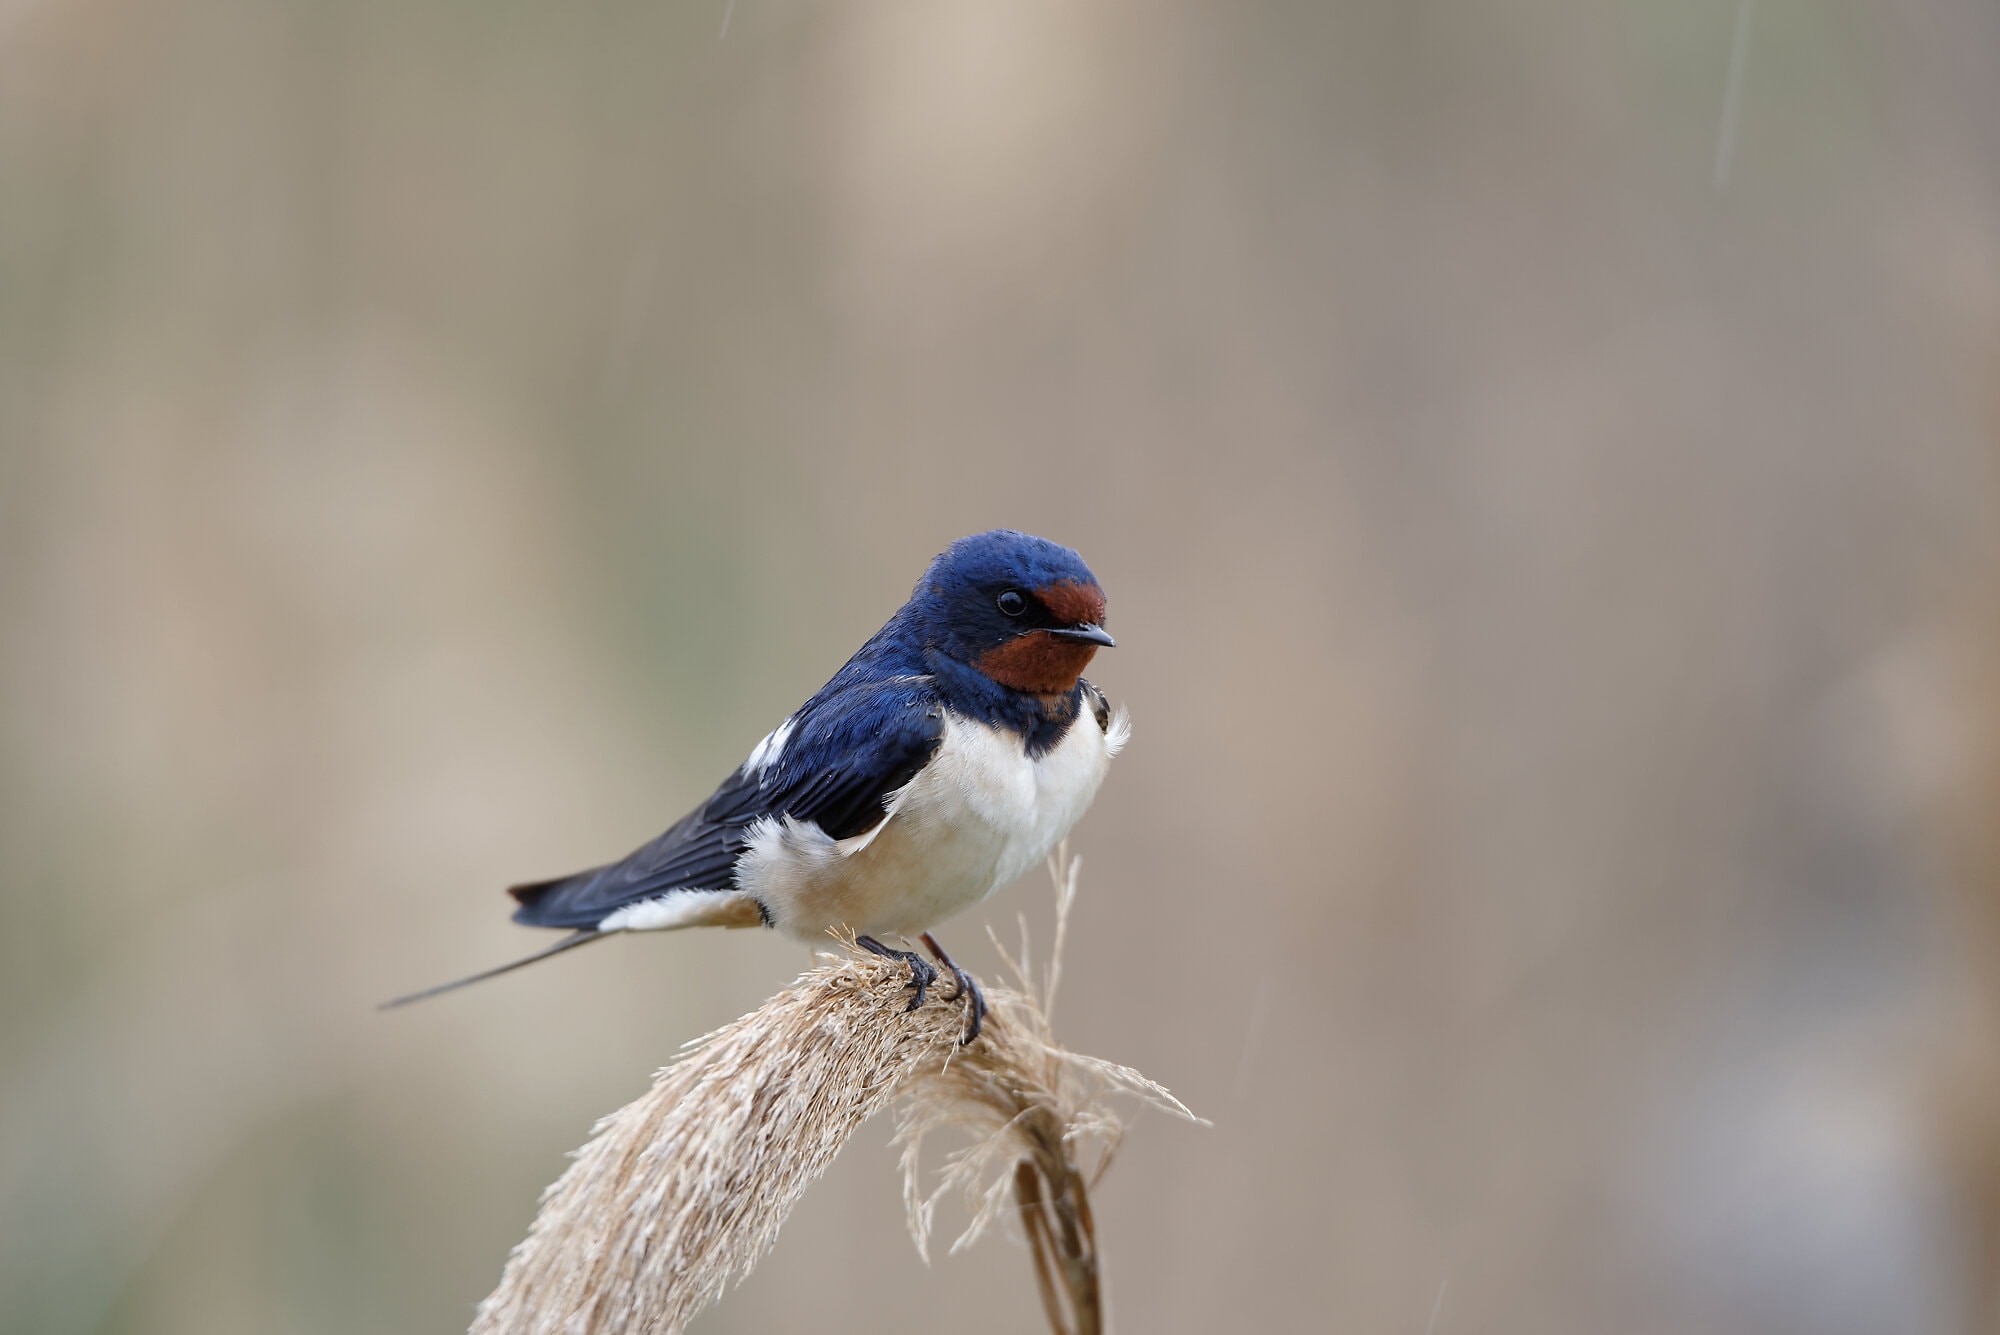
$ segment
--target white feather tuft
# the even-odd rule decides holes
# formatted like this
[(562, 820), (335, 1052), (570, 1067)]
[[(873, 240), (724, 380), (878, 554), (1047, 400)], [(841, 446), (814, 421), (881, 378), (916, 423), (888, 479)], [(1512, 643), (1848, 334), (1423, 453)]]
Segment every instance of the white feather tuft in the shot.
[(1120, 752), (1130, 739), (1131, 731), (1131, 721), (1129, 711), (1125, 706), (1121, 705), (1115, 708), (1108, 728), (1106, 732), (1105, 748), (1108, 755), (1114, 757)]

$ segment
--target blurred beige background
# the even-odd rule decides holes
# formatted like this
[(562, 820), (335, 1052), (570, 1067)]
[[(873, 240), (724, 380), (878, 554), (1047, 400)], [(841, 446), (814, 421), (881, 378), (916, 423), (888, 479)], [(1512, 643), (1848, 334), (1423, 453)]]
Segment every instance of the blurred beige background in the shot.
[[(1212, 1131), (1142, 1118), (1098, 1200), (1118, 1327), (1128, 1332), (1952, 1332), (2000, 1331), (2000, 12), (1980, 0), (1499, 0), (1210, 5), (977, 0), (603, 4), (10, 0), (0, 29), (0, 1329), (38, 1334), (460, 1331), (569, 1149), (679, 1047), (792, 978), (805, 952), (757, 932), (624, 939), (392, 1016), (374, 1002), (523, 952), (500, 887), (621, 855), (695, 801), (883, 619), (949, 538), (1004, 523), (1077, 545), (1108, 585), (1120, 647), (1093, 674), (1135, 713), (1137, 735), (1075, 843), (1087, 861), (1061, 1025), (1073, 1045), (1144, 1068), (1215, 1120)], [(1037, 1330), (1027, 1256), (1004, 1238), (924, 1269), (904, 1235), (886, 1128), (869, 1129), (704, 1331)], [(980, 923), (1048, 922), (1047, 887), (1029, 881), (948, 930), (964, 960), (994, 970)]]

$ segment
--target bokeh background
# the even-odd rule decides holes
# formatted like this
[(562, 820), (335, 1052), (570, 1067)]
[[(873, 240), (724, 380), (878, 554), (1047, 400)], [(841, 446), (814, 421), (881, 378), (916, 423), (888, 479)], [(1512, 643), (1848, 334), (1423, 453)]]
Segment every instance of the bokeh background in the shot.
[[(1141, 1118), (1098, 1198), (1116, 1319), (1124, 1331), (1996, 1332), (2000, 1319), (2000, 13), (1982, 0), (1338, 0), (1290, 5), (961, 0), (546, 5), (435, 0), (9, 0), (0, 30), (0, 1329), (34, 1335), (461, 1330), (569, 1149), (679, 1048), (792, 978), (806, 952), (761, 932), (622, 939), (403, 1013), (374, 1002), (523, 952), (500, 887), (620, 855), (693, 803), (899, 603), (930, 555), (962, 532), (1017, 525), (1079, 546), (1108, 586), (1119, 645), (1092, 674), (1134, 711), (1137, 736), (1075, 842), (1086, 863), (1060, 1027), (1072, 1045), (1144, 1068), (1214, 1120), (1212, 1130)], [(999, 1237), (925, 1269), (906, 1240), (886, 1128), (871, 1127), (808, 1198), (763, 1268), (700, 1323), (704, 1331), (1040, 1328), (1025, 1252)], [(1031, 879), (950, 928), (961, 959), (996, 969), (981, 923), (1048, 925), (1050, 893)]]

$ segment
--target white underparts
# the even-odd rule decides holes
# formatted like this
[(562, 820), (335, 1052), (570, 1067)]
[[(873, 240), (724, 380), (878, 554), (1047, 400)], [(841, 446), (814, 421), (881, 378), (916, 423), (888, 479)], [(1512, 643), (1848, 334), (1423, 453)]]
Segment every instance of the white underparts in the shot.
[(735, 890), (677, 890), (626, 905), (613, 912), (600, 922), (597, 930), (604, 932), (666, 930), (700, 926), (750, 927), (762, 924), (763, 916), (756, 902), (750, 895)]
[(1018, 734), (946, 712), (944, 735), (932, 760), (889, 802), (886, 818), (864, 834), (835, 842), (814, 825), (785, 818), (760, 820), (746, 831), (748, 847), (737, 865), (738, 883), (769, 911), (773, 926), (812, 941), (834, 926), (877, 935), (914, 935), (979, 901), (1040, 862), (1088, 808), (1115, 752), (1129, 736), (1129, 718), (1121, 708), (1105, 730), (1086, 712), (1047, 753), (1030, 759)]

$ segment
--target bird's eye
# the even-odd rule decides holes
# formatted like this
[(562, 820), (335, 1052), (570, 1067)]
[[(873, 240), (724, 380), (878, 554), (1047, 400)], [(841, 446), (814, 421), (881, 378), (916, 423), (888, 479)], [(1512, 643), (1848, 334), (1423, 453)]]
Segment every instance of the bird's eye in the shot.
[(1023, 594), (1016, 590), (1009, 589), (999, 594), (996, 602), (998, 609), (1008, 617), (1019, 617), (1026, 609), (1027, 603)]

